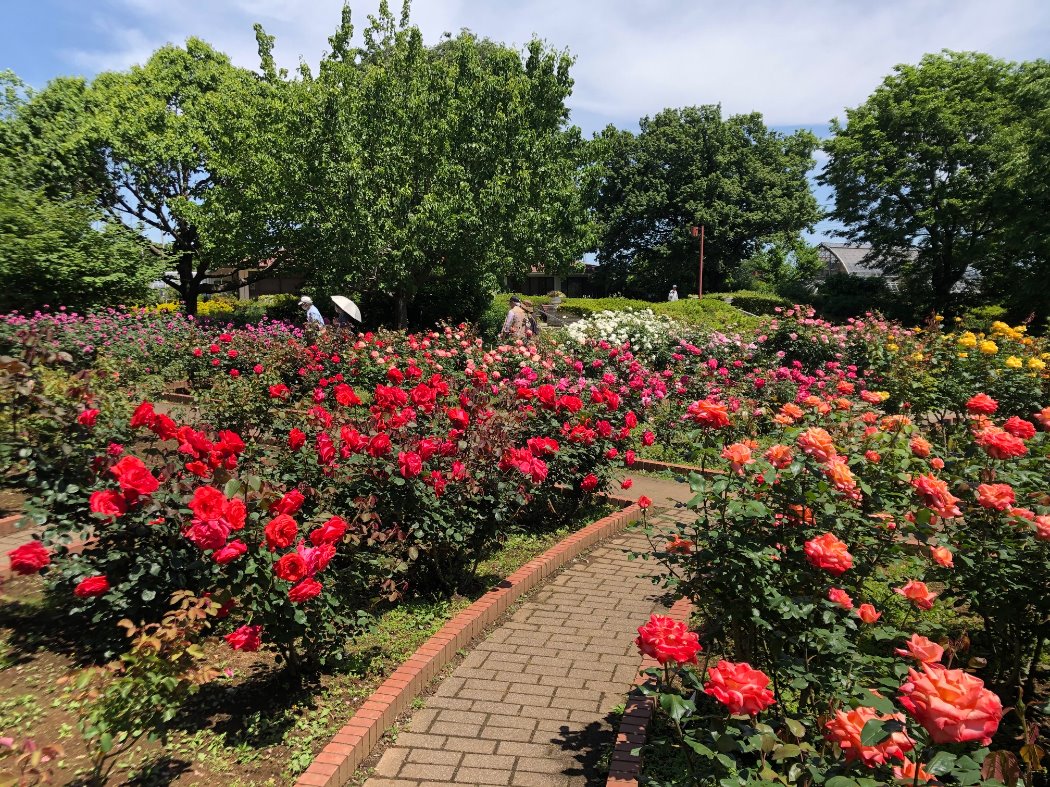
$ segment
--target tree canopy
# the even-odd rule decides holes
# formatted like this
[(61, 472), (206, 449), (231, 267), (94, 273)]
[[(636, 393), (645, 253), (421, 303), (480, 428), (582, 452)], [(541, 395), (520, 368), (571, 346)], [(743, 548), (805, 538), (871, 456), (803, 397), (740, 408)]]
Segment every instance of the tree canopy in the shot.
[(427, 48), (418, 28), (408, 23), (408, 3), (397, 21), (384, 1), (365, 29), (361, 46), (353, 46), (354, 31), (348, 7), (316, 78), (304, 77), (313, 122), (306, 145), (308, 165), (297, 169), (302, 179), (296, 190), (301, 217), (293, 255), (312, 272), (311, 281), (320, 288), (361, 293), (394, 304), (397, 324), (407, 324), (410, 303), (425, 311), (428, 303), (440, 302), (444, 317), (479, 313), (504, 278), (540, 265), (555, 272), (576, 260), (586, 246), (587, 219), (578, 184), (581, 141), (578, 130), (569, 126), (565, 101), (571, 92), (570, 57), (533, 40), (524, 53), (466, 32)]
[(774, 242), (791, 244), (820, 217), (806, 177), (818, 140), (806, 130), (785, 136), (766, 127), (759, 113), (722, 118), (720, 106), (709, 106), (668, 109), (641, 120), (638, 135), (610, 126), (594, 139), (593, 152), (596, 168), (596, 216), (600, 229), (598, 248), (600, 271), (608, 289), (630, 295), (653, 298), (663, 297), (673, 283), (685, 292), (696, 291), (698, 275), (698, 242), (690, 232), (693, 225), (705, 225), (705, 290), (721, 288), (732, 268)]
[[(945, 52), (924, 57), (918, 65), (899, 65), (861, 106), (846, 110), (846, 123), (832, 122), (833, 137), (824, 144), (829, 158), (819, 180), (835, 189), (834, 217), (846, 225), (849, 239), (871, 244), (884, 271), (901, 273), (924, 288), (927, 306), (940, 311), (949, 310), (960, 301), (953, 291), (970, 280), (989, 293), (998, 289), (1006, 298), (1022, 281), (1004, 287), (1004, 277), (1036, 279), (1037, 259), (1048, 251), (1021, 240), (1035, 219), (1034, 200), (1026, 193), (1046, 168), (1034, 166), (1038, 148), (1031, 143), (1047, 120), (1045, 64), (1021, 66), (978, 53)], [(914, 246), (919, 257), (911, 264), (902, 252)], [(1030, 79), (1032, 69), (1042, 72), (1040, 85)], [(1045, 240), (1045, 225), (1036, 234)]]

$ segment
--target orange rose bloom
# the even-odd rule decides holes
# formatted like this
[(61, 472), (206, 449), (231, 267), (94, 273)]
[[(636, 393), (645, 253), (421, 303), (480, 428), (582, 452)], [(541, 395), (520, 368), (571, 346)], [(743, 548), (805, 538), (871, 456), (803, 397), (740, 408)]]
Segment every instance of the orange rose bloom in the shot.
[(949, 518), (962, 515), (957, 505), (959, 499), (950, 494), (946, 482), (931, 475), (921, 475), (913, 479), (912, 483), (924, 505), (942, 518)]
[(859, 501), (861, 496), (856, 484), (855, 479), (849, 466), (841, 457), (835, 457), (824, 466), (824, 473), (832, 482), (836, 489), (841, 492), (847, 497)]
[(838, 455), (831, 437), (826, 430), (816, 427), (812, 427), (802, 432), (797, 439), (798, 446), (808, 455), (814, 458), (817, 462), (826, 463)]
[(804, 413), (802, 409), (793, 403), (785, 403), (780, 409), (779, 413), (791, 422), (795, 421), (803, 417)]
[(784, 469), (790, 465), (793, 457), (791, 449), (787, 446), (780, 444), (776, 444), (767, 449), (763, 455), (766, 460), (775, 467), (779, 469)]
[(905, 722), (904, 714), (880, 715), (873, 708), (861, 706), (847, 711), (838, 710), (832, 719), (825, 724), (827, 738), (839, 746), (847, 762), (852, 761), (860, 761), (868, 767), (884, 764), (889, 760), (905, 760), (905, 753), (914, 748), (914, 744), (905, 732), (895, 732), (879, 744), (872, 746), (866, 746), (861, 743), (861, 734), (865, 725), (871, 720)]
[(943, 567), (948, 568), (953, 568), (953, 554), (948, 548), (941, 546), (931, 547), (931, 558), (937, 563)]
[(686, 555), (691, 554), (694, 546), (694, 542), (675, 535), (672, 539), (668, 541), (665, 547), (665, 551), (672, 554), (682, 554)]
[(827, 571), (835, 576), (839, 576), (853, 566), (852, 555), (848, 552), (847, 545), (831, 533), (826, 533), (805, 543), (804, 551), (809, 562), (816, 567)]
[(920, 436), (914, 436), (909, 442), (909, 446), (914, 456), (921, 458), (925, 458), (929, 456), (932, 450), (932, 448), (929, 442)]
[(702, 426), (712, 428), (720, 428), (730, 425), (728, 410), (725, 404), (708, 400), (701, 400), (693, 403), (689, 406), (687, 412), (690, 419)]
[(815, 522), (814, 514), (811, 508), (795, 504), (788, 507), (788, 521), (793, 524), (799, 525), (803, 524), (812, 526)]
[(1003, 711), (999, 698), (992, 692), (984, 688), (983, 681), (960, 670), (948, 670), (938, 665), (921, 664), (921, 672), (911, 669), (905, 682), (901, 687), (900, 702), (929, 733), (933, 742), (938, 744), (959, 743), (976, 741), (983, 745), (989, 744), (998, 727)]
[(1033, 415), (1033, 418), (1042, 426), (1044, 430), (1050, 431), (1050, 406), (1048, 406)]
[(1050, 541), (1050, 515), (1044, 516), (1035, 516), (1034, 523), (1036, 527), (1036, 537), (1041, 540), (1046, 540)]
[(978, 503), (983, 507), (1000, 511), (1004, 511), (1010, 508), (1014, 503), (1016, 498), (1013, 489), (1007, 484), (980, 484), (977, 489), (977, 495)]
[(881, 613), (876, 610), (870, 603), (864, 603), (859, 606), (857, 610), (857, 615), (865, 624), (875, 624), (881, 617)]
[(917, 580), (910, 580), (906, 585), (900, 588), (894, 588), (895, 592), (911, 600), (916, 607), (921, 610), (927, 610), (932, 608), (934, 600), (938, 594), (929, 591), (925, 583)]
[(851, 610), (854, 606), (853, 600), (845, 590), (833, 587), (828, 590), (828, 600), (836, 604), (846, 610)]
[(923, 636), (914, 633), (905, 644), (905, 649), (898, 648), (894, 651), (901, 656), (915, 659), (921, 663), (934, 663), (940, 661), (944, 653), (943, 647)]
[(735, 443), (726, 447), (721, 454), (722, 457), (730, 461), (732, 470), (738, 474), (743, 475), (743, 468), (747, 465), (754, 463), (750, 448), (742, 443)]
[(908, 425), (912, 425), (912, 420), (907, 416), (898, 414), (884, 417), (881, 422), (882, 428), (886, 431), (894, 431)]
[(906, 758), (902, 766), (894, 766), (893, 770), (894, 778), (906, 785), (913, 785), (918, 777), (918, 784), (926, 784), (932, 781), (935, 777), (924, 769), (922, 766)]

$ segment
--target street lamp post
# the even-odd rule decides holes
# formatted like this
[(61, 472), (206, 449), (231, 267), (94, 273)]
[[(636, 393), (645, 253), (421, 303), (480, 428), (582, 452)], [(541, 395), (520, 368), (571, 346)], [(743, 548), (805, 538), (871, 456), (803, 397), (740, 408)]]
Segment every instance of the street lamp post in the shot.
[(702, 224), (700, 227), (694, 226), (691, 229), (691, 233), (694, 238), (699, 236), (699, 266), (698, 289), (698, 297), (702, 299), (702, 294), (703, 290), (702, 286), (704, 251), (704, 242), (705, 228)]

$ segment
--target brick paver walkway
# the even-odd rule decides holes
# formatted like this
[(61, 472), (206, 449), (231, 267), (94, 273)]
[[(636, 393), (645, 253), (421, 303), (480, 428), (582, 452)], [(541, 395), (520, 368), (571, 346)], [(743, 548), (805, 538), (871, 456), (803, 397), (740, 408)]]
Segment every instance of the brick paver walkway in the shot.
[[(503, 624), (478, 645), (440, 686), (383, 755), (366, 787), (423, 787), (427, 785), (519, 785), (523, 787), (579, 787), (604, 784), (597, 761), (614, 736), (608, 719), (611, 709), (622, 704), (636, 674), (640, 658), (634, 643), (637, 627), (661, 607), (661, 591), (646, 576), (652, 569), (643, 562), (628, 560), (630, 550), (646, 551), (649, 546), (641, 533), (630, 532), (602, 544), (564, 570), (534, 594)], [(663, 517), (684, 515), (672, 508)]]

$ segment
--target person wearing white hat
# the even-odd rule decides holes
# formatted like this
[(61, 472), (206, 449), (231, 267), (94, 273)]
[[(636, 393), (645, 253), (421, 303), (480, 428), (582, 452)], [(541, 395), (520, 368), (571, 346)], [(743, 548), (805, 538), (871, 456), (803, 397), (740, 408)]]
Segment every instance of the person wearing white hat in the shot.
[(677, 285), (673, 285), (669, 293), (667, 301), (671, 302), (675, 302), (679, 300), (679, 296), (677, 288)]
[(325, 323), (323, 317), (309, 296), (302, 296), (298, 305), (306, 311), (307, 326), (315, 325), (323, 329)]

